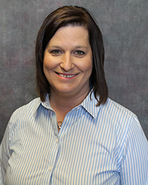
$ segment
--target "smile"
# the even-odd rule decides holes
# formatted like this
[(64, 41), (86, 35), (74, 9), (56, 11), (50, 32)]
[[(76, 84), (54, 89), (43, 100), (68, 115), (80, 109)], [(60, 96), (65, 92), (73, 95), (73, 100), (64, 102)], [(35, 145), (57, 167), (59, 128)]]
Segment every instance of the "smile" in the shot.
[(67, 74), (55, 73), (62, 77), (67, 78), (71, 78), (77, 75), (77, 74), (72, 75), (72, 74), (67, 75), (69, 74), (65, 75)]

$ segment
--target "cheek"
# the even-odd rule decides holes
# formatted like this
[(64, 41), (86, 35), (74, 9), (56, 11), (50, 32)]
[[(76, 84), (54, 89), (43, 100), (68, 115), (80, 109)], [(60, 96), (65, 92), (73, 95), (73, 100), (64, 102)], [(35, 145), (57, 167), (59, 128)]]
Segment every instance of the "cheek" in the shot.
[(87, 72), (89, 77), (89, 79), (92, 73), (92, 65), (93, 67), (92, 62), (90, 62), (88, 66)]
[(43, 70), (44, 74), (46, 77), (48, 79), (50, 75), (51, 69), (51, 64), (49, 60), (45, 60), (48, 58), (44, 57), (43, 64)]
[(44, 54), (43, 65), (43, 70), (44, 70), (48, 67), (49, 63), (49, 61), (47, 57), (46, 58), (46, 54)]
[(49, 68), (48, 63), (47, 64), (45, 60), (43, 60), (43, 71), (46, 77), (46, 72)]
[(88, 57), (85, 63), (86, 72), (87, 70), (89, 74), (90, 73), (91, 76), (93, 64), (92, 57), (92, 52)]
[[(89, 61), (84, 64), (86, 65), (83, 65), (83, 67), (86, 72), (91, 74), (92, 72), (92, 61), (90, 59)], [(85, 67), (84, 68), (84, 66), (85, 66)]]
[(50, 57), (45, 55), (44, 57), (43, 64), (43, 70), (50, 69), (52, 69), (53, 68), (55, 64)]

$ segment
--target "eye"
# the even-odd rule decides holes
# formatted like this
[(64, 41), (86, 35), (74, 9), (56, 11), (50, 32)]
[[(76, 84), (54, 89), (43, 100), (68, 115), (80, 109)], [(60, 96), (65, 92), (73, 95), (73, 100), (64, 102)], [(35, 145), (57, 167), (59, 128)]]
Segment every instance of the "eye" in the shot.
[(83, 57), (85, 54), (85, 52), (81, 50), (77, 50), (73, 53), (78, 57)]
[(63, 52), (61, 50), (55, 49), (56, 50), (52, 50), (49, 52), (53, 55), (59, 55)]

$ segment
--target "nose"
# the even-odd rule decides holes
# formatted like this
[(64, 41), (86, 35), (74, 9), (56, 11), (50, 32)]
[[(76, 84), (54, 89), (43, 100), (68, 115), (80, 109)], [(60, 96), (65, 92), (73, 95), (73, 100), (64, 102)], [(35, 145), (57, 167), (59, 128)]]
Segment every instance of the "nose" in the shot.
[(60, 67), (65, 71), (69, 71), (74, 68), (73, 60), (71, 54), (69, 53), (64, 53), (64, 55), (62, 57), (61, 64), (60, 62)]

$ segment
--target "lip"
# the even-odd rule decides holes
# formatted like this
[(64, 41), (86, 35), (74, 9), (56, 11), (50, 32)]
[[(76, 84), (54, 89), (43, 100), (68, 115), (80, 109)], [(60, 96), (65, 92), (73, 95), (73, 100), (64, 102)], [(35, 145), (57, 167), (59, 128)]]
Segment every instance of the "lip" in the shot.
[(75, 74), (70, 74), (62, 73), (54, 72), (58, 75), (57, 76), (63, 79), (71, 79), (75, 78), (78, 74), (79, 73)]

